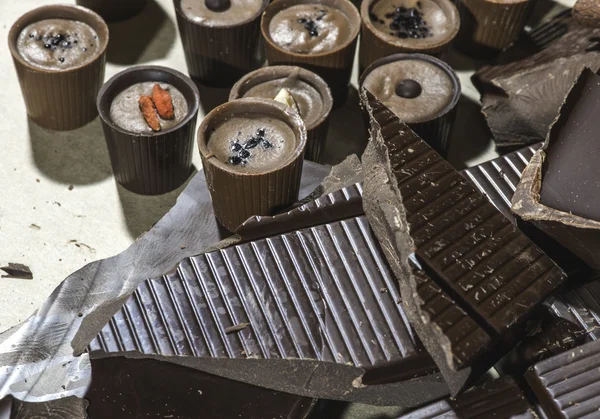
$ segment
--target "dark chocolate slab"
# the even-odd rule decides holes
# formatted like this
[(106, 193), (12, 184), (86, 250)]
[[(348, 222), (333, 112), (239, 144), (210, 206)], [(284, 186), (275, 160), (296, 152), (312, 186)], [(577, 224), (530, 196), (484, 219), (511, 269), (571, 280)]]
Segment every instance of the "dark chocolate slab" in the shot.
[[(587, 27), (577, 22), (568, 15), (562, 14), (532, 33), (528, 38), (527, 46), (533, 43), (538, 51), (508, 63), (494, 66), (483, 66), (473, 77), (473, 81), (482, 95), (483, 112), (486, 117), (496, 143), (499, 147), (512, 147), (535, 143), (545, 139), (550, 125), (556, 117), (562, 101), (583, 68), (587, 66), (597, 71), (600, 67), (600, 28)], [(522, 48), (518, 44), (514, 49)]]
[(599, 120), (597, 114), (600, 109), (598, 102), (600, 95), (600, 76), (586, 68), (581, 74), (565, 100), (558, 117), (551, 127), (547, 138), (542, 147), (533, 157), (524, 172), (512, 200), (512, 211), (524, 220), (532, 222), (538, 227), (576, 255), (594, 269), (600, 268), (600, 214), (595, 214), (595, 196), (599, 191), (595, 167), (600, 150), (595, 141), (596, 124)]
[[(412, 331), (400, 302), (398, 287), (364, 216), (321, 224), (313, 217), (315, 227), (252, 241), (187, 259), (178, 265), (177, 271), (142, 284), (89, 347), (92, 358), (109, 356), (148, 357), (165, 360), (253, 384), (301, 395), (357, 401), (374, 404), (413, 406), (444, 396), (449, 390), (435, 370), (435, 365)], [(246, 323), (250, 324), (234, 333), (227, 333), (232, 327)]]
[(371, 115), (372, 141), (363, 157), (363, 164), (365, 168), (364, 201), (365, 212), (399, 281), (404, 305), (409, 318), (446, 379), (453, 393), (458, 393), (470, 379), (491, 366), (497, 357), (515, 345), (524, 332), (530, 313), (565, 281), (566, 276), (562, 270), (513, 225), (471, 184), (368, 92), (363, 91), (363, 100)]
[(517, 418), (521, 419), (532, 418), (537, 418), (534, 410), (525, 397), (522, 391), (513, 379), (507, 375), (469, 390), (455, 399), (446, 399), (427, 405), (409, 413), (402, 415), (397, 419), (430, 419), (434, 418), (479, 419), (486, 419), (490, 417), (505, 418)]
[(239, 418), (252, 419), (275, 418), (302, 419), (307, 418), (317, 400), (264, 389), (169, 363), (147, 359), (130, 359), (118, 357), (92, 361), (93, 374), (92, 383), (85, 396), (89, 402), (88, 413), (91, 418), (127, 418), (131, 419), (152, 417), (186, 419), (204, 419)]
[(596, 340), (545, 360), (538, 363), (525, 374), (526, 380), (540, 403), (541, 408), (549, 419), (560, 418), (594, 418), (600, 416), (600, 341)]

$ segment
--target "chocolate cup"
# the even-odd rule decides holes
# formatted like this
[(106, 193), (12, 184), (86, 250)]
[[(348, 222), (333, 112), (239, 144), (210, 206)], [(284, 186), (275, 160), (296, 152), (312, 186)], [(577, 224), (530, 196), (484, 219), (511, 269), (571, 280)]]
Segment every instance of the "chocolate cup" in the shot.
[(203, 85), (215, 87), (226, 87), (231, 86), (246, 73), (260, 67), (264, 62), (259, 26), (261, 13), (268, 4), (270, 0), (263, 0), (263, 6), (255, 16), (244, 22), (233, 25), (219, 26), (207, 26), (190, 20), (184, 13), (181, 7), (181, 0), (173, 0), (180, 34), (190, 77)]
[[(408, 126), (431, 146), (440, 154), (446, 158), (450, 146), (449, 142), (452, 132), (453, 125), (456, 118), (457, 105), (461, 95), (461, 85), (457, 74), (448, 64), (441, 60), (432, 56), (423, 54), (410, 54), (398, 53), (377, 60), (370, 65), (362, 74), (359, 80), (359, 86), (362, 86), (369, 73), (380, 66), (402, 60), (421, 60), (426, 61), (437, 66), (446, 72), (452, 81), (454, 88), (454, 93), (451, 102), (433, 118), (429, 120), (416, 123), (407, 123)], [(363, 108), (363, 113), (367, 122), (368, 120), (368, 114)]]
[(500, 0), (460, 0), (458, 4), (461, 22), (461, 27), (455, 45), (461, 52), (474, 57), (485, 58), (491, 57), (507, 47), (515, 41), (523, 29), (536, 1), (534, 0), (512, 0), (508, 2)]
[[(125, 70), (117, 74), (104, 84), (98, 96), (97, 103), (114, 174), (117, 181), (128, 190), (142, 195), (156, 195), (165, 193), (175, 189), (185, 182), (191, 173), (194, 131), (199, 107), (199, 92), (193, 81), (183, 74), (172, 69), (158, 66), (137, 66)], [(114, 124), (110, 116), (110, 108), (113, 100), (121, 92), (132, 85), (149, 81), (155, 81), (171, 84), (182, 93), (188, 104), (188, 115), (178, 124), (171, 128), (150, 134), (142, 134), (127, 131)]]
[[(37, 8), (23, 15), (14, 23), (9, 32), (8, 41), (28, 114), (35, 123), (45, 128), (56, 130), (71, 130), (87, 124), (97, 116), (97, 110), (95, 105), (96, 97), (104, 80), (106, 49), (109, 39), (109, 30), (103, 19), (96, 13), (83, 7), (71, 5), (50, 5)], [(91, 26), (98, 34), (100, 47), (91, 61), (78, 66), (62, 70), (41, 69), (25, 61), (17, 49), (17, 40), (21, 31), (30, 24), (46, 19), (54, 18), (78, 20)]]
[[(336, 107), (343, 104), (347, 97), (356, 48), (358, 35), (360, 31), (360, 15), (356, 7), (348, 0), (274, 0), (266, 9), (262, 16), (261, 25), (262, 34), (265, 41), (266, 52), (269, 65), (297, 65), (309, 69), (323, 78), (331, 89)], [(272, 40), (269, 29), (272, 18), (279, 12), (285, 9), (298, 4), (320, 4), (341, 10), (348, 18), (352, 31), (348, 40), (333, 50), (317, 54), (301, 54), (285, 50)]]
[[(333, 98), (330, 90), (327, 84), (320, 76), (306, 69), (300, 69), (298, 77), (301, 80), (315, 88), (320, 93), (324, 107), (324, 111), (320, 118), (310, 125), (306, 125), (307, 135), (307, 140), (304, 158), (308, 160), (321, 163), (323, 158), (323, 150), (325, 149), (326, 139), (329, 126), (329, 118), (333, 105)], [(259, 69), (246, 75), (235, 84), (232, 89), (229, 96), (230, 101), (244, 97), (247, 91), (255, 86), (269, 81), (288, 77), (292, 72), (299, 68), (294, 66), (273, 66)]]
[(77, 4), (88, 8), (99, 14), (106, 22), (116, 22), (129, 19), (141, 12), (148, 2), (148, 0), (76, 0)]
[[(206, 179), (211, 196), (215, 215), (220, 224), (230, 231), (234, 231), (245, 221), (253, 215), (268, 215), (290, 206), (297, 201), (306, 143), (306, 129), (304, 123), (296, 111), (274, 100), (259, 98), (244, 98), (228, 102), (212, 110), (203, 120), (198, 131), (198, 144)], [(277, 169), (257, 174), (235, 172), (230, 165), (219, 160), (208, 151), (208, 143), (210, 134), (220, 123), (237, 113), (245, 113), (269, 115), (286, 122), (296, 135), (296, 149)]]
[(421, 47), (414, 45), (414, 40), (403, 40), (377, 30), (372, 23), (369, 12), (373, 4), (380, 0), (364, 0), (360, 8), (362, 24), (361, 39), (359, 49), (359, 69), (361, 73), (376, 60), (397, 53), (419, 53), (428, 54), (440, 57), (450, 46), (458, 33), (461, 23), (458, 10), (451, 0), (434, 0), (445, 13), (453, 29), (447, 38), (434, 43), (424, 44)]

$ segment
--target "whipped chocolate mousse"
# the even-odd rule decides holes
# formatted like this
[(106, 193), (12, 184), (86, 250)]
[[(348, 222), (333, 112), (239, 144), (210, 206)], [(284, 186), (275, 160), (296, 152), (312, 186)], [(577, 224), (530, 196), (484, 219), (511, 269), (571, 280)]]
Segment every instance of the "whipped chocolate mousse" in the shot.
[(262, 16), (261, 29), (265, 43), (268, 61), (272, 65), (288, 64), (309, 68), (324, 79), (330, 87), (337, 105), (343, 103), (347, 97), (349, 81), (354, 60), (357, 39), (360, 31), (360, 15), (354, 5), (349, 0), (275, 0), (266, 9)]
[(457, 10), (450, 0), (365, 0), (362, 5), (361, 10), (364, 38), (361, 42), (360, 65), (363, 69), (377, 59), (395, 52), (421, 52), (435, 54), (439, 54), (448, 47), (458, 32), (460, 24)]
[(91, 61), (95, 57), (100, 45), (96, 31), (88, 24), (78, 21), (63, 19), (46, 19), (31, 24), (22, 30), (17, 41), (17, 49), (25, 61), (32, 65), (42, 69), (53, 70), (61, 70), (79, 66)]
[(326, 140), (329, 122), (328, 118), (333, 106), (333, 99), (329, 88), (323, 79), (311, 71), (294, 66), (270, 66), (255, 71), (246, 75), (234, 85), (229, 96), (229, 100), (245, 97), (257, 97), (272, 99), (282, 94), (282, 88), (291, 96), (292, 104), (296, 107), (306, 126), (308, 136), (306, 149), (305, 160), (320, 161)]
[(208, 149), (215, 157), (230, 166), (231, 170), (237, 171), (241, 173), (251, 173), (258, 174), (277, 169), (295, 150), (295, 135), (291, 128), (284, 122), (273, 117), (249, 114), (241, 114), (233, 117), (216, 128), (209, 136)]
[(277, 210), (291, 205), (297, 198), (302, 170), (304, 149), (306, 145), (306, 130), (303, 122), (298, 113), (287, 106), (271, 99), (253, 98), (244, 98), (228, 102), (216, 108), (205, 117), (198, 131), (198, 144), (216, 218), (228, 231), (233, 231), (248, 218), (254, 215), (268, 215)]
[(260, 67), (265, 59), (260, 36), (260, 17), (270, 0), (174, 0), (175, 11), (189, 73), (192, 79), (205, 86), (218, 87), (232, 86), (243, 75)]
[(321, 4), (299, 4), (280, 11), (272, 19), (269, 26), (270, 38), (282, 48), (295, 53), (304, 54), (317, 54), (330, 51), (340, 47), (350, 39), (352, 31), (348, 17), (340, 10)]
[(457, 75), (447, 64), (440, 60), (430, 56), (419, 54), (397, 54), (377, 61), (367, 69), (361, 78), (361, 86), (369, 91), (380, 101), (440, 152), (445, 153), (447, 148), (447, 140), (450, 133), (448, 129), (444, 128), (446, 132), (428, 132), (432, 126), (437, 127), (440, 123), (440, 118), (444, 118), (444, 125), (452, 125), (454, 118), (454, 110), (460, 96), (460, 85)]
[[(186, 99), (180, 91), (168, 83), (162, 83), (158, 81), (148, 81), (134, 84), (117, 95), (112, 102), (110, 108), (110, 117), (115, 125), (129, 132), (148, 135), (155, 131), (167, 130), (179, 124), (188, 114), (188, 105)], [(152, 105), (156, 111), (156, 118), (159, 124), (157, 129), (152, 128), (141, 109), (140, 100), (141, 97), (149, 97), (152, 102)], [(152, 99), (157, 93), (165, 95), (171, 102), (172, 115), (161, 115), (161, 106), (157, 101)], [(159, 89), (154, 87), (158, 85)]]
[(239, 24), (247, 21), (253, 18), (263, 10), (263, 0), (181, 0), (181, 8), (185, 16), (195, 23), (199, 23), (208, 26), (229, 26)]

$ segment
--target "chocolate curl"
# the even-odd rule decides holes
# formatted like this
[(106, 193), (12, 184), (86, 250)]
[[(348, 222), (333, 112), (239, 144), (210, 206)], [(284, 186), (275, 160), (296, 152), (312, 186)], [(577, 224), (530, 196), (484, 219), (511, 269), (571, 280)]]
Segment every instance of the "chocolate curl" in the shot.
[(572, 16), (578, 21), (586, 25), (596, 27), (600, 27), (600, 2), (597, 0), (578, 0), (573, 9)]

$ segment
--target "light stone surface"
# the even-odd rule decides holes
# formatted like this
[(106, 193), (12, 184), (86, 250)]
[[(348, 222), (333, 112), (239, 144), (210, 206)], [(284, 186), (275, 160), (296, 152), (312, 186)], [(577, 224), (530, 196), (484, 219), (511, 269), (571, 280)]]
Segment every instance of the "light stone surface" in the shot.
[[(27, 264), (33, 272), (33, 280), (0, 278), (0, 332), (22, 322), (38, 307), (64, 278), (89, 262), (117, 254), (127, 248), (137, 236), (147, 230), (168, 211), (183, 188), (162, 196), (148, 197), (134, 194), (117, 185), (113, 177), (99, 119), (78, 130), (59, 133), (45, 130), (28, 120), (16, 75), (8, 48), (0, 48), (0, 72), (3, 76), (3, 87), (0, 92), (3, 121), (0, 127), (1, 156), (0, 173), (0, 189), (3, 195), (0, 201), (0, 267), (9, 262)], [(142, 15), (125, 22), (110, 25), (111, 30), (106, 79), (127, 67), (138, 64), (154, 64), (167, 66), (187, 73), (171, 0), (155, 0), (143, 11)], [(454, 53), (449, 61), (459, 70), (463, 90), (458, 119), (450, 152), (450, 161), (461, 168), (485, 161), (496, 156), (492, 143), (483, 130), (485, 125), (477, 107), (479, 95), (468, 80), (476, 63)], [(350, 138), (356, 138), (360, 122), (357, 92), (353, 91), (345, 107), (334, 111), (326, 155), (332, 163), (341, 161), (349, 146), (339, 147)], [(0, 1), (0, 40), (6, 41), (10, 27), (21, 14), (48, 2), (41, 0), (21, 0), (17, 2)], [(211, 95), (226, 97), (228, 90), (201, 89), (201, 94), (208, 102)], [(538, 9), (541, 13), (550, 13), (554, 5), (545, 0), (539, 2)], [(202, 165), (195, 145), (193, 164), (199, 171)], [(572, 5), (575, 0), (559, 0), (564, 5)], [(482, 130), (479, 138), (473, 131), (473, 126)], [(356, 68), (352, 79), (355, 86), (358, 77)]]

